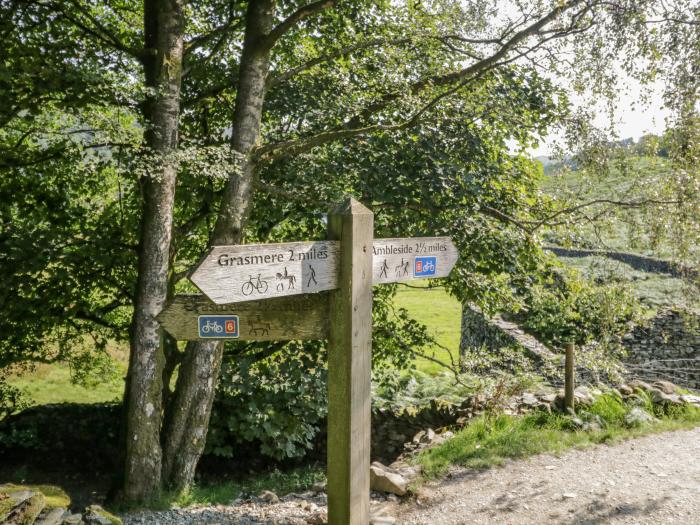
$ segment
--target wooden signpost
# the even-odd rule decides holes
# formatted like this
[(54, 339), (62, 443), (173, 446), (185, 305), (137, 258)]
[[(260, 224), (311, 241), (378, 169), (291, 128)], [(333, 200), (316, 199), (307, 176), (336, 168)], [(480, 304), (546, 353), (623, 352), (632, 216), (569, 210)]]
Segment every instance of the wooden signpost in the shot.
[(369, 491), (371, 394), (372, 286), (378, 284), (447, 276), (457, 260), (458, 252), (448, 237), (373, 239), (373, 213), (354, 199), (349, 198), (328, 216), (328, 241), (213, 247), (191, 274), (190, 279), (205, 295), (178, 296), (157, 316), (162, 327), (178, 340), (212, 339), (271, 340), (328, 339), (328, 516), (330, 525), (367, 525), (369, 521)]

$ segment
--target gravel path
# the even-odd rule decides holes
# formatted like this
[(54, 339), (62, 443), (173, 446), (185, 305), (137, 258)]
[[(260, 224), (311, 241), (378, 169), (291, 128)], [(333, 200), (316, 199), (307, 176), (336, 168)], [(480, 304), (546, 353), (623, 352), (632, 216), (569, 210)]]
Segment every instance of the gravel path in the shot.
[(400, 524), (449, 524), (584, 524), (588, 525), (617, 524), (700, 524), (700, 427), (693, 430), (653, 435), (611, 446), (603, 446), (567, 452), (558, 458), (550, 455), (542, 455), (485, 471), (453, 470), (449, 479), (427, 484), (422, 489), (416, 502), (396, 506), (392, 513)]
[[(693, 430), (653, 435), (611, 446), (599, 446), (585, 450), (571, 451), (557, 457), (542, 455), (525, 460), (510, 462), (501, 467), (482, 471), (455, 468), (446, 479), (423, 485), (417, 497), (399, 503), (379, 497), (373, 499), (373, 525), (390, 524), (405, 525), (510, 524), (514, 525), (537, 524), (568, 525), (665, 524), (700, 525), (700, 427)], [(325, 493), (309, 493), (286, 496), (274, 504), (256, 499), (211, 507), (179, 509), (162, 512), (146, 512), (125, 516), (125, 525), (188, 525), (192, 524), (227, 525), (299, 525), (324, 523), (326, 504)]]

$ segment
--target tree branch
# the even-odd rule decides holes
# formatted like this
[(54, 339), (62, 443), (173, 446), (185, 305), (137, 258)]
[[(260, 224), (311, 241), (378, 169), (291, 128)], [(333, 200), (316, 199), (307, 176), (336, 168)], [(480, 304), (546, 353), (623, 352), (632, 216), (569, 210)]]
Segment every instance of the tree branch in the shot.
[(302, 21), (316, 13), (335, 5), (336, 0), (320, 0), (304, 6), (293, 13), (270, 31), (270, 33), (265, 37), (261, 43), (262, 47), (268, 50), (272, 48), (279, 39), (291, 29)]

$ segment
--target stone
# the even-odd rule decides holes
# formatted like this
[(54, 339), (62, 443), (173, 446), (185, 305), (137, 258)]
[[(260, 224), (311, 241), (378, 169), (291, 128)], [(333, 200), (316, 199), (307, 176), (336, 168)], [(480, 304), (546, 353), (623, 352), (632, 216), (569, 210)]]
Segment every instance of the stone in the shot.
[(634, 389), (628, 385), (622, 385), (618, 387), (619, 392), (624, 396), (628, 396), (634, 394)]
[(630, 426), (641, 426), (655, 421), (655, 418), (645, 410), (639, 407), (633, 407), (628, 413), (625, 417), (625, 423)]
[(550, 393), (542, 395), (540, 399), (544, 402), (550, 404), (550, 405), (554, 404), (557, 397), (557, 393)]
[(319, 511), (314, 514), (306, 519), (306, 523), (310, 525), (327, 525), (328, 521), (327, 511)]
[(395, 494), (401, 496), (406, 494), (409, 481), (396, 471), (378, 462), (373, 462), (370, 467), (370, 488), (375, 491)]
[(76, 514), (72, 514), (68, 516), (63, 518), (63, 520), (62, 525), (81, 525), (83, 522), (82, 518), (82, 514), (78, 513)]
[(652, 398), (652, 402), (656, 404), (669, 405), (680, 405), (684, 403), (677, 394), (668, 394), (654, 388), (651, 392)]
[(63, 508), (54, 508), (43, 512), (35, 522), (34, 525), (61, 525), (63, 521), (63, 518), (67, 511)]
[(280, 500), (278, 496), (273, 492), (268, 490), (263, 490), (258, 496), (258, 498), (269, 503), (278, 503)]
[(700, 406), (700, 396), (697, 396), (689, 394), (682, 394), (684, 395), (680, 395), (680, 400), (686, 403), (688, 403), (696, 406)]
[(0, 523), (10, 525), (16, 525), (33, 524), (45, 506), (45, 498), (43, 494), (39, 492), (27, 490), (21, 490), (9, 493), (6, 498), (3, 498), (0, 514)]
[(639, 380), (633, 380), (628, 383), (628, 386), (634, 390), (639, 390), (637, 389), (647, 392), (653, 390), (653, 388), (647, 383), (643, 381)]
[(658, 380), (651, 385), (656, 388), (662, 392), (666, 394), (676, 394), (678, 391), (678, 387), (674, 384), (668, 381), (662, 380)]
[(121, 519), (107, 511), (98, 505), (90, 505), (83, 511), (82, 519), (85, 525), (122, 525)]
[(538, 399), (537, 398), (534, 394), (527, 392), (526, 392), (522, 394), (522, 404), (532, 407), (538, 403)]

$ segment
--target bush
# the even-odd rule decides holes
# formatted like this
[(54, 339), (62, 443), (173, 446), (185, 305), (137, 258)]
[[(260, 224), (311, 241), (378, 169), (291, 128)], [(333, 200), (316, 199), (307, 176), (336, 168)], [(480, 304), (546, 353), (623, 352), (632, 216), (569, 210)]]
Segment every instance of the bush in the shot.
[(303, 457), (314, 445), (314, 439), (319, 430), (321, 421), (325, 417), (327, 404), (325, 354), (320, 343), (309, 345), (294, 342), (286, 346), (285, 350), (265, 359), (254, 362), (252, 358), (237, 359), (224, 363), (217, 393), (216, 404), (212, 412), (206, 452), (229, 458), (236, 457), (236, 445), (257, 443), (261, 454), (278, 460)]
[(528, 308), (520, 315), (522, 326), (537, 337), (544, 343), (552, 347), (560, 347), (566, 342), (573, 342), (580, 346), (595, 341), (604, 344), (611, 343), (615, 341), (628, 330), (629, 323), (637, 319), (639, 312), (639, 305), (628, 287), (621, 283), (595, 284), (581, 277), (577, 270), (561, 268), (551, 273), (549, 277), (542, 282), (535, 283), (526, 289), (524, 301)]

